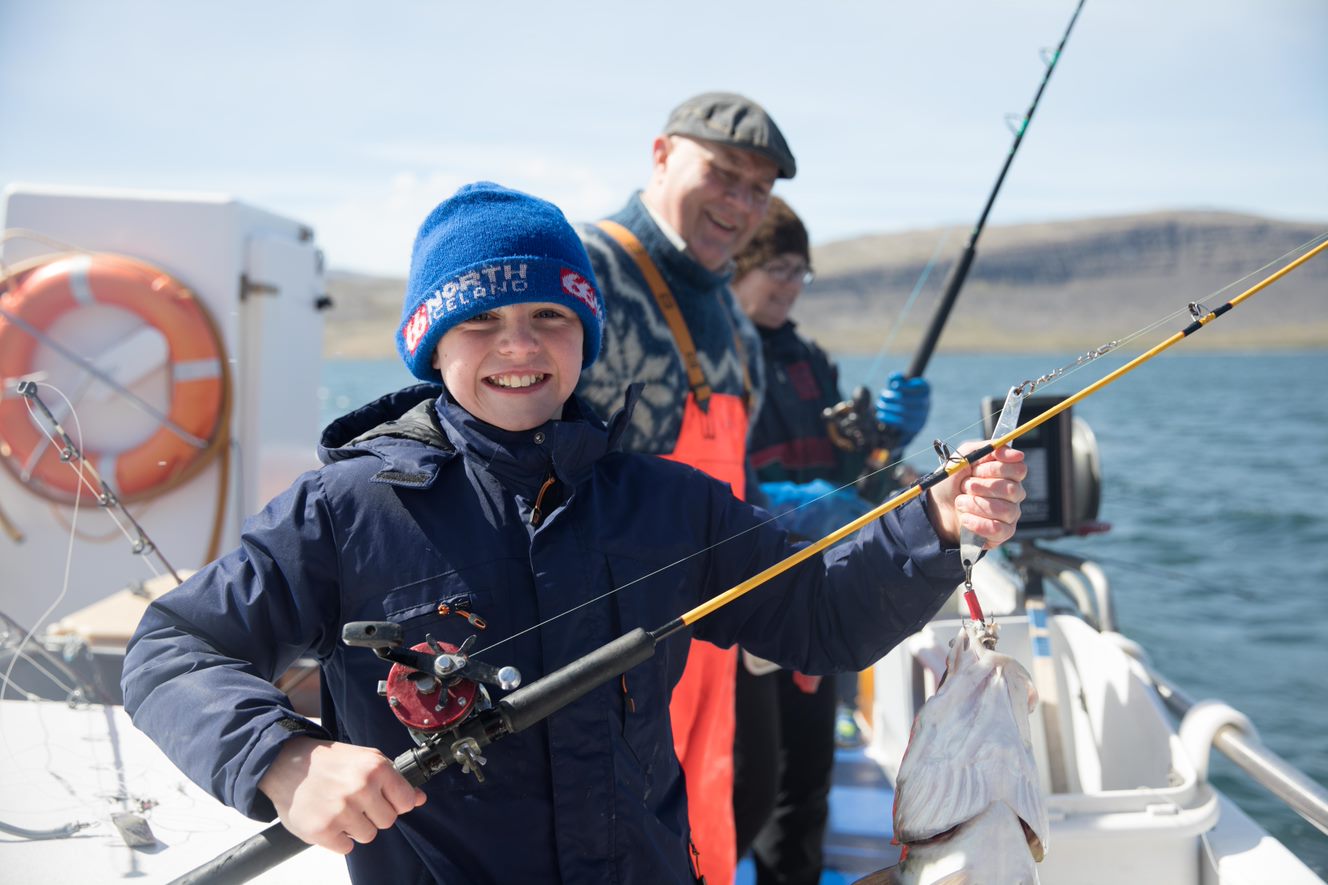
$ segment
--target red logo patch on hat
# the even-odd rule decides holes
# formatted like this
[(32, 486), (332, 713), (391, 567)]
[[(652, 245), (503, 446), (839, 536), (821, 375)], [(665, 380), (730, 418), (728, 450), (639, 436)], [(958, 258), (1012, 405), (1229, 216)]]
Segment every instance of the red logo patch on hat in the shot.
[(408, 352), (413, 355), (430, 327), (430, 322), (427, 303), (420, 305), (405, 325), (402, 332), (404, 341)]
[(564, 268), (561, 272), (561, 283), (565, 292), (585, 304), (597, 318), (600, 314), (600, 310), (594, 287), (579, 273), (569, 268)]

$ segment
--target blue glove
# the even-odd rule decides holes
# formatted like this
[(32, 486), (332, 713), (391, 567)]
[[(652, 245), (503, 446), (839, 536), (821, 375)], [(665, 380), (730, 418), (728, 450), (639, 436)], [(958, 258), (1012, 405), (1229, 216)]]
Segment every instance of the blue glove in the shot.
[(777, 517), (779, 525), (787, 531), (806, 539), (819, 539), (865, 513), (873, 506), (859, 497), (852, 487), (836, 490), (835, 486), (824, 480), (815, 480), (809, 483), (799, 484), (785, 481), (761, 483), (760, 487), (767, 499), (769, 512)]
[(905, 378), (902, 373), (896, 372), (889, 377), (876, 402), (875, 408), (877, 421), (892, 428), (900, 434), (899, 446), (905, 446), (917, 435), (926, 422), (930, 407), (930, 386), (923, 377)]

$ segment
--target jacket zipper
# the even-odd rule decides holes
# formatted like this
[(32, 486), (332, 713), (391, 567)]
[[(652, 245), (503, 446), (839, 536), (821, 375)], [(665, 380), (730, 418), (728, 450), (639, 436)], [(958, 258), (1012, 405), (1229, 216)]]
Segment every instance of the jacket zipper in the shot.
[(557, 480), (554, 474), (551, 471), (549, 475), (543, 483), (538, 492), (532, 508), (530, 519), (530, 524), (534, 527), (538, 527), (542, 522), (544, 518), (544, 514), (542, 510), (542, 502), (547, 492), (553, 487)]
[(471, 598), (468, 594), (458, 597), (453, 597), (439, 603), (436, 610), (439, 616), (443, 617), (454, 615), (464, 618), (472, 626), (479, 630), (487, 629), (487, 622), (480, 616), (470, 610)]

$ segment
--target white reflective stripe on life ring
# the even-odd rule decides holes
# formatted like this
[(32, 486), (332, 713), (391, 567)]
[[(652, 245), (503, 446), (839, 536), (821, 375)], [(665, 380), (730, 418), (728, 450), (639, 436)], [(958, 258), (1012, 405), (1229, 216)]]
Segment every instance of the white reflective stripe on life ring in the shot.
[(118, 467), (118, 453), (102, 453), (95, 464), (97, 472), (107, 485), (114, 489), (119, 487), (116, 471)]
[(69, 260), (70, 267), (68, 280), (71, 292), (76, 301), (84, 305), (91, 305), (96, 303), (96, 299), (89, 282), (89, 272), (91, 268), (92, 260), (92, 255), (78, 255)]
[(190, 381), (220, 377), (221, 371), (221, 365), (219, 359), (203, 359), (205, 360), (182, 361), (174, 363), (172, 367), (172, 373), (175, 381)]

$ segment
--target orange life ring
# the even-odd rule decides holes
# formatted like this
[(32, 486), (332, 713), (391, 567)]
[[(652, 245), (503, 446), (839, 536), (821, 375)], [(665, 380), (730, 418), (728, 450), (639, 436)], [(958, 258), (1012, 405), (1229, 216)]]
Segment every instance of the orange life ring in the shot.
[[(45, 433), (35, 425), (23, 398), (15, 393), (16, 380), (31, 373), (40, 342), (35, 332), (45, 334), (63, 316), (86, 305), (103, 304), (130, 311), (164, 336), (168, 352), (169, 402), (164, 420), (144, 442), (119, 453), (88, 451), (82, 453), (123, 501), (152, 497), (194, 475), (214, 456), (223, 423), (228, 389), (224, 347), (209, 314), (191, 291), (164, 271), (135, 259), (104, 253), (66, 253), (17, 269), (5, 282), (0, 302), (9, 316), (0, 314), (0, 454), (7, 468), (24, 484), (53, 501), (72, 501), (79, 485), (79, 475), (61, 460), (58, 447), (47, 444)], [(34, 453), (44, 444), (47, 449), (30, 465)]]

